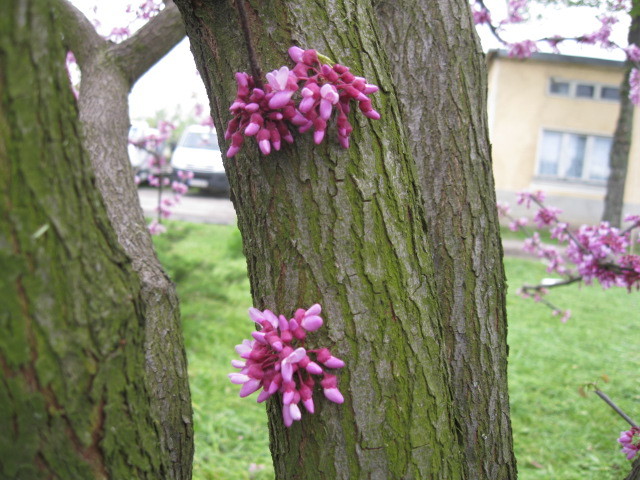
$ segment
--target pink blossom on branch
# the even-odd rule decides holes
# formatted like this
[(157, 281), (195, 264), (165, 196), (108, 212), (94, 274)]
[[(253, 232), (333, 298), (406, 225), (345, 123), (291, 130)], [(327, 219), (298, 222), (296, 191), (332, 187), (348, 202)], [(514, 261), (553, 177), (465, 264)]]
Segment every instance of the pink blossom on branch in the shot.
[(236, 347), (236, 351), (243, 360), (233, 360), (231, 365), (241, 371), (227, 375), (232, 383), (242, 385), (239, 396), (244, 397), (262, 389), (256, 400), (260, 403), (279, 392), (282, 403), (282, 412), (284, 423), (288, 428), (302, 417), (299, 402), (310, 413), (314, 413), (313, 390), (318, 376), (322, 376), (320, 383), (326, 398), (335, 403), (343, 403), (344, 399), (338, 388), (336, 375), (325, 372), (324, 368), (337, 369), (344, 367), (344, 362), (331, 354), (327, 348), (313, 349), (306, 349), (305, 342), (307, 333), (319, 329), (323, 324), (320, 304), (315, 304), (306, 310), (298, 309), (289, 321), (282, 315), (277, 316), (269, 310), (248, 309), (250, 318), (259, 326), (259, 330), (252, 333), (253, 340), (245, 340)]
[(630, 89), (629, 97), (632, 103), (637, 106), (640, 106), (640, 70), (635, 68), (631, 71), (629, 79)]
[(509, 215), (510, 213), (510, 207), (508, 203), (506, 202), (497, 202), (496, 206), (497, 206), (498, 213), (499, 217), (505, 217)]
[(535, 222), (538, 228), (543, 228), (550, 225), (555, 224), (558, 220), (558, 215), (562, 212), (560, 209), (553, 207), (544, 207), (539, 209), (534, 218), (534, 222)]
[(628, 60), (634, 62), (640, 62), (640, 47), (634, 44), (630, 44), (628, 47), (624, 48)]
[(534, 192), (516, 192), (516, 199), (518, 205), (524, 205), (526, 209), (530, 208), (532, 202), (536, 203), (540, 203), (544, 202), (545, 197), (544, 192), (539, 190)]
[(529, 40), (525, 40), (523, 41), (511, 43), (507, 45), (508, 49), (508, 56), (518, 58), (527, 58), (539, 50), (535, 41)]
[(472, 11), (473, 16), (474, 24), (478, 25), (485, 24), (491, 24), (491, 17), (490, 13), (487, 9), (482, 6), (477, 9), (475, 7)]
[(520, 230), (528, 224), (528, 219), (524, 217), (521, 217), (521, 218), (513, 220), (513, 221), (509, 223), (509, 229), (514, 232), (516, 232)]
[(528, 0), (508, 0), (507, 7), (507, 18), (502, 21), (501, 24), (515, 23), (519, 23), (525, 21), (528, 11)]
[(160, 0), (145, 0), (144, 2), (140, 3), (136, 10), (131, 4), (127, 6), (126, 12), (130, 13), (134, 12), (137, 18), (147, 20), (158, 13), (164, 6), (163, 2)]
[(610, 48), (615, 45), (609, 39), (611, 35), (613, 26), (618, 22), (618, 19), (609, 15), (602, 15), (599, 19), (601, 23), (600, 29), (595, 32), (579, 37), (578, 41), (582, 43), (591, 44), (599, 43), (603, 48)]
[(628, 460), (632, 460), (635, 456), (640, 450), (640, 428), (635, 426), (629, 430), (621, 432), (620, 436), (617, 441), (621, 444), (622, 448), (622, 453), (625, 454)]

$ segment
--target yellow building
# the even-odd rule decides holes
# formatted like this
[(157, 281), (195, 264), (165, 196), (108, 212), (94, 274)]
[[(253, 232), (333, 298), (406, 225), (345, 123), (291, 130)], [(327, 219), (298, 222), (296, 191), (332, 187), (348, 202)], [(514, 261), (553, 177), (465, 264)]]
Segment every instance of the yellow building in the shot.
[[(622, 62), (581, 57), (538, 53), (527, 59), (509, 58), (504, 51), (490, 51), (487, 56), (489, 73), (488, 104), (489, 129), (493, 150), (493, 167), (499, 201), (507, 201), (514, 207), (515, 192), (541, 190), (546, 193), (547, 203), (563, 210), (562, 218), (573, 223), (592, 223), (600, 221), (608, 173), (608, 156), (619, 110), (619, 87), (624, 71)], [(633, 136), (626, 186), (624, 214), (640, 212), (640, 109), (635, 109)], [(515, 210), (517, 215), (523, 214), (523, 210)]]

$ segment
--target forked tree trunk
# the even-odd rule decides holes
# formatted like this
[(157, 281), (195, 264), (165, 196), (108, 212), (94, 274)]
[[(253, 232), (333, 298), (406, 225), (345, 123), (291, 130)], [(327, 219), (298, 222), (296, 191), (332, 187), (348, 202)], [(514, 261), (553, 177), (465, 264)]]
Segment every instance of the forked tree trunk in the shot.
[[(331, 136), (325, 144), (315, 147), (309, 135), (296, 135), (296, 144), (263, 158), (250, 140), (239, 154), (226, 164), (245, 249), (255, 306), (290, 314), (297, 308), (321, 302), (327, 324), (315, 337), (348, 363), (339, 380), (346, 402), (341, 407), (319, 400), (318, 411), (287, 429), (283, 426), (277, 400), (269, 404), (271, 446), (277, 478), (313, 479), (398, 478), (458, 479), (467, 478), (467, 472), (484, 470), (479, 478), (508, 478), (513, 469), (504, 381), (504, 313), (501, 265), (479, 266), (480, 258), (464, 274), (471, 293), (461, 293), (456, 308), (471, 312), (479, 337), (465, 336), (464, 325), (452, 323), (449, 305), (442, 311), (438, 297), (463, 281), (450, 270), (433, 265), (437, 257), (425, 207), (433, 208), (423, 191), (420, 172), (407, 141), (384, 46), (380, 42), (373, 2), (349, 1), (226, 0), (209, 3), (184, 0), (178, 2), (186, 22), (194, 55), (210, 97), (213, 117), (220, 134), (229, 120), (228, 107), (235, 95), (234, 71), (260, 70), (264, 73), (290, 63), (286, 51), (293, 44), (317, 50), (382, 87), (373, 102), (383, 118), (375, 123), (353, 113), (355, 129), (350, 150), (342, 150)], [(490, 194), (471, 210), (484, 230), (467, 229), (477, 237), (449, 240), (466, 260), (483, 245), (491, 245), (491, 261), (499, 260), (495, 216), (487, 206), (493, 202)], [(486, 138), (486, 131), (457, 137), (448, 125), (436, 123), (446, 144), (461, 143), (461, 149), (477, 156), (475, 168), (489, 169), (485, 146), (468, 145)], [(466, 190), (491, 189), (490, 173), (484, 170), (482, 177), (452, 192), (452, 204), (467, 203)], [(475, 105), (465, 97), (458, 105), (461, 117), (476, 115), (483, 129), (484, 113), (479, 99)], [(467, 406), (478, 426), (462, 427), (458, 402), (481, 402), (480, 412)], [(468, 385), (458, 390), (447, 365), (451, 359), (460, 362)], [(473, 430), (491, 445), (484, 450), (460, 437)], [(458, 53), (471, 63), (481, 53), (467, 40)], [(447, 68), (437, 71), (440, 85), (448, 83), (458, 71)], [(490, 381), (473, 384), (480, 368), (491, 368)], [(468, 466), (465, 449), (481, 456)], [(454, 12), (446, 12), (440, 21), (453, 22)], [(450, 53), (442, 52), (444, 62), (455, 62)], [(468, 16), (470, 11), (461, 9), (458, 15)], [(479, 323), (475, 311), (485, 314)], [(465, 338), (455, 341), (454, 331)], [(469, 171), (463, 181), (471, 182)]]
[[(622, 221), (629, 157), (631, 147), (633, 126), (634, 106), (629, 97), (630, 88), (629, 81), (629, 76), (633, 66), (631, 62), (627, 62), (627, 67), (620, 88), (620, 109), (612, 144), (609, 160), (610, 173), (608, 178), (602, 220), (609, 222), (612, 226), (620, 227)], [(640, 5), (640, 0), (633, 0), (634, 10), (631, 14), (631, 24), (628, 36), (629, 44), (640, 44)]]
[(189, 478), (191, 474), (193, 451), (192, 411), (185, 353), (181, 330), (179, 305), (174, 285), (165, 273), (156, 256), (139, 201), (127, 149), (127, 140), (130, 123), (128, 108), (128, 95), (135, 81), (185, 36), (179, 13), (172, 2), (130, 38), (117, 45), (100, 37), (88, 19), (66, 0), (55, 0), (59, 21), (63, 27), (65, 46), (74, 52), (82, 71), (78, 108), (83, 135), (83, 145), (89, 155), (96, 177), (96, 186), (105, 200), (108, 215), (121, 245), (132, 262), (133, 269), (140, 278), (145, 320), (145, 356), (147, 361), (146, 380), (152, 407), (161, 429), (161, 444), (163, 451), (170, 459), (171, 470), (166, 474), (168, 478), (176, 479)]
[(468, 0), (386, 0), (376, 4), (380, 28), (392, 70), (394, 83), (402, 108), (402, 115), (418, 170), (437, 275), (435, 279), (442, 311), (447, 363), (455, 400), (453, 404), (465, 458), (466, 478), (481, 479), (510, 479), (516, 476), (515, 461), (512, 450), (507, 383), (507, 362), (505, 294), (506, 288), (499, 233), (486, 113), (487, 74), (484, 59), (470, 14)]
[(0, 422), (0, 478), (43, 479), (170, 478), (174, 467), (161, 446), (162, 430), (153, 409), (145, 371), (145, 319), (140, 280), (115, 235), (96, 187), (89, 160), (81, 145), (77, 112), (64, 67), (65, 51), (61, 44), (61, 31), (48, 0), (16, 0), (2, 3), (0, 22), (0, 239)]

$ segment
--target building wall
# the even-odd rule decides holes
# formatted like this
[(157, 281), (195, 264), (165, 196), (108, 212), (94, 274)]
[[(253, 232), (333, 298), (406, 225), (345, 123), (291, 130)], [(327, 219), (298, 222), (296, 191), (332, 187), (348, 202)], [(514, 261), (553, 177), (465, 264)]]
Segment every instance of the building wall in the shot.
[[(529, 59), (523, 60), (498, 56), (490, 60), (488, 108), (491, 141), (493, 146), (493, 166), (499, 200), (513, 201), (516, 191), (531, 190), (542, 190), (547, 193), (548, 203), (561, 207), (572, 222), (596, 222), (600, 220), (606, 185), (590, 182), (577, 182), (536, 177), (537, 161), (543, 129), (612, 137), (614, 131), (619, 109), (618, 102), (557, 96), (548, 93), (550, 78), (582, 81), (616, 86), (620, 84), (623, 72), (621, 67)], [(633, 141), (625, 193), (625, 213), (640, 213), (640, 116), (636, 108), (634, 123)]]

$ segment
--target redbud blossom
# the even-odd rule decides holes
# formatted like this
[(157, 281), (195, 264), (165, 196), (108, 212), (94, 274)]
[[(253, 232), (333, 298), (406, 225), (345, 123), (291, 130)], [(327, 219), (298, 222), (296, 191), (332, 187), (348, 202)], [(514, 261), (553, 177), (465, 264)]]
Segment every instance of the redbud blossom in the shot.
[(640, 106), (640, 70), (634, 68), (631, 72), (629, 78), (630, 90), (629, 97), (632, 103), (637, 106)]
[(379, 113), (373, 109), (369, 95), (377, 91), (379, 87), (367, 83), (364, 78), (353, 75), (347, 67), (337, 64), (332, 67), (321, 63), (316, 50), (305, 50), (294, 46), (289, 49), (290, 58), (297, 64), (292, 70), (285, 66), (266, 74), (267, 84), (262, 88), (258, 87), (255, 79), (248, 74), (240, 72), (235, 75), (238, 88), (236, 97), (229, 110), (233, 115), (225, 134), (225, 139), (232, 140), (226, 157), (233, 157), (241, 148), (246, 136), (255, 136), (260, 150), (264, 155), (281, 148), (281, 142), (293, 143), (294, 139), (289, 126), (297, 126), (300, 134), (313, 129), (314, 142), (319, 145), (324, 139), (328, 123), (335, 112), (338, 140), (342, 147), (349, 148), (348, 137), (353, 130), (347, 118), (351, 100), (358, 102), (359, 109), (367, 118), (380, 119)]
[(640, 451), (640, 428), (633, 426), (630, 430), (621, 432), (620, 436), (617, 440), (622, 446), (622, 453), (625, 454), (627, 459), (630, 460)]
[(630, 44), (628, 47), (624, 48), (624, 50), (626, 54), (629, 61), (636, 62), (640, 62), (640, 47), (634, 44)]
[(155, 220), (148, 225), (148, 229), (151, 235), (156, 235), (161, 234), (166, 232), (166, 227), (165, 227), (157, 221)]
[(240, 393), (241, 398), (262, 389), (256, 401), (261, 402), (279, 392), (282, 399), (282, 412), (284, 424), (289, 427), (302, 416), (299, 405), (301, 401), (308, 413), (314, 413), (315, 408), (312, 396), (316, 380), (314, 376), (322, 375), (321, 385), (327, 398), (336, 403), (343, 403), (344, 399), (337, 386), (337, 377), (324, 371), (322, 367), (312, 360), (309, 355), (314, 355), (317, 362), (330, 369), (342, 368), (345, 364), (341, 359), (334, 357), (328, 349), (307, 350), (305, 346), (307, 332), (315, 331), (322, 326), (324, 320), (320, 317), (321, 307), (318, 303), (307, 309), (298, 309), (289, 321), (283, 315), (277, 316), (269, 310), (261, 311), (255, 308), (249, 308), (249, 316), (261, 329), (252, 333), (253, 340), (245, 340), (236, 347), (236, 351), (244, 360), (232, 360), (232, 366), (241, 370), (228, 375), (231, 382), (242, 386)]
[(531, 40), (524, 40), (524, 41), (508, 44), (508, 56), (518, 58), (527, 58), (539, 50), (535, 42)]

